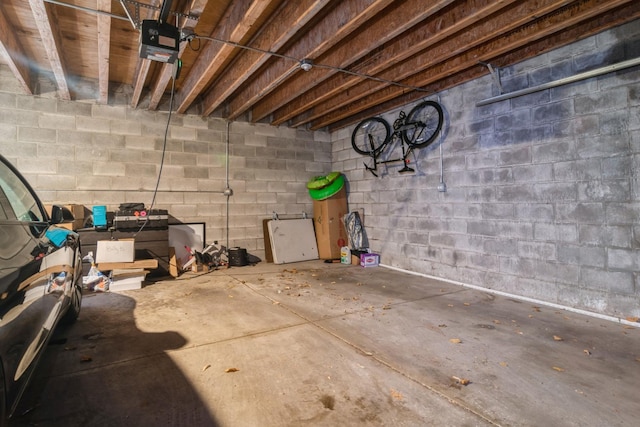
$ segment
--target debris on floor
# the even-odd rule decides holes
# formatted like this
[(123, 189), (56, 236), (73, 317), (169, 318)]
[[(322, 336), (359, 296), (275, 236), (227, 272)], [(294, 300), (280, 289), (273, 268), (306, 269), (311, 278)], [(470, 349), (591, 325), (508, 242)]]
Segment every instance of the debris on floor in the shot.
[(466, 385), (470, 384), (470, 380), (468, 379), (455, 376), (452, 376), (452, 379), (456, 381), (456, 383), (462, 385), (466, 386)]

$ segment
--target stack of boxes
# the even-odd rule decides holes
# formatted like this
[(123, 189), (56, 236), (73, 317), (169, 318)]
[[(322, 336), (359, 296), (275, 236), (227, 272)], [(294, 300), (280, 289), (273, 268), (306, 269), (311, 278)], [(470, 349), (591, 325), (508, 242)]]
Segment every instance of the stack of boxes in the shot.
[[(349, 245), (348, 237), (344, 224), (344, 218), (348, 211), (347, 196), (345, 186), (340, 191), (333, 196), (323, 200), (313, 200), (314, 224), (319, 258), (326, 260), (341, 259), (341, 248)], [(352, 251), (351, 256), (352, 264), (367, 267), (371, 267), (379, 265), (379, 254)]]
[[(85, 223), (85, 209), (84, 205), (75, 204), (62, 205), (72, 213), (74, 218), (73, 221), (64, 223), (58, 224), (58, 226), (74, 231), (83, 227)], [(52, 205), (45, 205), (45, 209), (50, 217), (51, 215), (51, 209)]]

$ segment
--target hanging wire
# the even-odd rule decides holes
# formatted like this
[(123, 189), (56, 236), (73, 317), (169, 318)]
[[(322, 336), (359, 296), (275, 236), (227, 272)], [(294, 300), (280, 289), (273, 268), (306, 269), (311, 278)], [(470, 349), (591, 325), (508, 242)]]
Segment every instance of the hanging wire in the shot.
[[(219, 39), (214, 37), (192, 34), (189, 38), (185, 38), (179, 41), (188, 41), (191, 48), (192, 38), (202, 39), (229, 45), (242, 49), (256, 52), (292, 61), (300, 65), (305, 64), (309, 64), (313, 67), (331, 70), (350, 75), (415, 91), (427, 93), (433, 93), (433, 92), (417, 86), (409, 85), (399, 82), (339, 67), (318, 63), (314, 63), (307, 58), (299, 58), (263, 49), (248, 46), (228, 40)], [(50, 3), (72, 8), (86, 12), (106, 15), (113, 18), (130, 21), (128, 17), (85, 7), (75, 5), (56, 0), (43, 0)], [(191, 19), (195, 19), (195, 17), (179, 13), (174, 13), (177, 20), (180, 17), (187, 17)], [(131, 0), (122, 0), (128, 3), (142, 5), (144, 4)], [(153, 6), (143, 5), (153, 9), (160, 9)], [(198, 48), (193, 50), (199, 50), (200, 46)]]
[(152, 209), (155, 204), (155, 202), (159, 186), (163, 168), (165, 158), (167, 142), (170, 123), (172, 114), (174, 98), (176, 77), (174, 76), (172, 79), (172, 85), (170, 97), (169, 109), (168, 116), (165, 129), (161, 159), (156, 184), (154, 191), (150, 209)]
[(364, 73), (353, 71), (343, 68), (320, 63), (316, 63), (306, 58), (300, 59), (288, 55), (282, 54), (276, 52), (248, 46), (235, 42), (207, 36), (203, 36), (195, 34), (194, 37), (200, 39), (207, 40), (228, 45), (242, 49), (257, 52), (263, 54), (272, 56), (291, 61), (296, 63), (300, 66), (310, 64), (309, 70), (314, 67), (331, 70), (354, 76), (379, 82), (403, 88), (426, 93), (431, 93), (433, 92), (423, 88), (411, 85), (404, 84), (399, 82), (374, 76)]
[[(159, 186), (162, 174), (166, 151), (169, 130), (172, 114), (175, 91), (175, 83), (177, 79), (175, 72), (172, 78), (172, 84), (171, 88), (170, 97), (169, 110), (164, 134), (162, 151), (161, 156), (157, 178), (150, 207), (149, 207), (148, 211), (150, 214), (153, 208), (154, 208), (157, 194), (159, 190)], [(147, 215), (145, 220), (137, 231), (133, 237), (134, 237), (143, 230), (146, 225), (149, 221), (149, 215)]]

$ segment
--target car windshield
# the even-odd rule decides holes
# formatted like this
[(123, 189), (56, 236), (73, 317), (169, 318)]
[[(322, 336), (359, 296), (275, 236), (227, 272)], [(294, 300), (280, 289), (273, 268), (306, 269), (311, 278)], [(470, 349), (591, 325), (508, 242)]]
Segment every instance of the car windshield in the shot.
[(4, 162), (0, 161), (0, 220), (15, 219), (22, 221), (28, 222), (44, 220), (43, 215), (33, 195), (29, 189)]

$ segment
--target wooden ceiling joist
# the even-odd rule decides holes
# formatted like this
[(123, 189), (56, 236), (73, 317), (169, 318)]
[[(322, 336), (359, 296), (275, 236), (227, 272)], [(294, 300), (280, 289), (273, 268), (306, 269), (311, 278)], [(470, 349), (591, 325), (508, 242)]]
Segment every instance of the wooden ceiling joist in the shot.
[[(131, 105), (135, 108), (164, 109), (172, 88), (177, 112), (219, 116), (231, 120), (249, 120), (306, 129), (335, 129), (353, 124), (367, 115), (382, 113), (489, 72), (479, 61), (488, 62), (497, 67), (508, 67), (533, 56), (537, 51), (548, 51), (594, 34), (595, 29), (608, 30), (625, 23), (623, 40), (611, 39), (612, 49), (631, 60), (635, 52), (625, 46), (640, 42), (635, 23), (638, 0), (231, 0), (61, 0), (0, 0), (0, 65), (8, 66), (25, 92), (40, 95), (51, 88), (50, 79), (58, 88), (55, 95), (62, 99), (79, 98), (108, 104), (110, 84), (132, 87)], [(175, 66), (139, 58), (140, 32), (129, 22), (127, 5), (134, 5), (136, 20), (157, 19), (161, 4), (169, 5), (167, 24), (193, 29), (195, 36), (189, 43), (181, 42), (179, 56), (183, 62), (180, 75), (173, 80)], [(309, 72), (301, 69), (303, 59), (313, 63)]]
[(0, 51), (6, 59), (9, 67), (21, 86), (27, 94), (33, 94), (33, 86), (30, 67), (29, 68), (28, 56), (21, 45), (19, 41), (15, 36), (15, 31), (12, 25), (6, 19), (4, 14), (0, 13)]
[[(250, 43), (250, 47), (264, 51), (277, 51), (287, 42), (327, 4), (330, 0), (302, 0), (293, 2), (285, 2), (261, 32), (256, 35), (254, 42)], [(253, 50), (245, 50), (232, 66), (229, 71), (223, 74), (220, 79), (203, 100), (203, 115), (208, 116), (217, 108), (255, 72), (272, 57), (268, 54)]]
[(145, 82), (147, 78), (151, 64), (151, 60), (147, 59), (139, 58), (137, 60), (136, 70), (134, 74), (133, 91), (131, 101), (131, 107), (136, 108), (140, 101), (144, 87)]
[[(330, 78), (334, 78), (340, 81), (346, 80), (344, 75), (335, 76), (339, 69), (347, 69), (370, 52), (375, 50), (376, 62), (380, 60), (378, 47), (416, 26), (419, 23), (451, 3), (453, 0), (446, 0), (432, 3), (429, 7), (423, 7), (423, 0), (411, 0), (406, 2), (394, 3), (386, 10), (384, 14), (367, 23), (362, 31), (352, 37), (348, 44), (343, 44), (319, 59), (324, 64), (332, 64), (333, 69), (317, 67), (313, 73), (299, 73), (293, 78), (284, 83), (265, 100), (259, 100), (253, 108), (252, 113), (252, 121), (258, 121), (266, 117), (281, 107), (294, 109), (302, 103), (308, 108), (320, 102), (317, 97), (324, 99), (333, 96), (322, 91), (317, 91), (301, 98), (298, 94), (305, 93)], [(389, 25), (397, 29), (382, 36), (378, 35), (382, 25)], [(270, 122), (278, 126), (283, 123), (291, 117), (279, 117), (274, 119)], [(414, 14), (407, 16), (407, 10), (415, 10)], [(424, 38), (425, 33), (421, 31), (420, 37)], [(290, 116), (292, 117), (302, 111), (297, 111)], [(355, 76), (353, 80), (361, 80)]]
[[(101, 104), (108, 104), (109, 73), (109, 62), (111, 35), (111, 18), (103, 14), (97, 14), (98, 44), (98, 98), (97, 102)], [(97, 6), (98, 10), (109, 13), (111, 12), (111, 0), (98, 0)]]
[[(565, 45), (586, 37), (592, 36), (608, 28), (626, 23), (630, 20), (640, 19), (640, 2), (631, 2), (585, 23), (566, 27), (564, 31), (555, 33), (549, 37), (538, 40), (499, 56), (493, 58), (489, 61), (498, 67), (516, 62), (525, 58), (531, 58), (549, 51), (559, 46)], [(334, 122), (328, 130), (336, 130), (348, 126), (362, 118), (368, 117), (411, 103), (421, 98), (415, 92), (397, 97), (368, 109), (361, 111), (355, 121), (350, 117)], [(487, 68), (481, 64), (477, 65), (429, 85), (426, 89), (431, 89), (435, 92), (442, 91), (473, 79), (479, 78), (487, 74)]]
[[(578, 24), (588, 17), (592, 18), (606, 14), (606, 18), (617, 19), (621, 13), (619, 7), (625, 6), (622, 15), (627, 14), (627, 18), (639, 15), (633, 10), (640, 9), (640, 4), (627, 0), (583, 0), (555, 12), (546, 17), (542, 17), (515, 31), (503, 35), (475, 48), (405, 79), (402, 83), (422, 87), (427, 87), (452, 75), (472, 69), (478, 70), (474, 75), (478, 77), (487, 73), (486, 68), (479, 65), (479, 61), (495, 63), (496, 59), (536, 43), (539, 45), (538, 53), (549, 50), (552, 46), (557, 47), (559, 42), (552, 37), (557, 33), (557, 37), (562, 36), (562, 31), (574, 25), (578, 26), (574, 34), (580, 33), (583, 38), (597, 31), (584, 24), (581, 28)], [(375, 91), (377, 99), (383, 102), (371, 103), (367, 96), (353, 96), (356, 101), (345, 104), (339, 109), (322, 117), (322, 119), (311, 122), (311, 129), (318, 129), (328, 125), (341, 126), (354, 123), (380, 108), (395, 108), (403, 103), (421, 98), (419, 93), (406, 95), (399, 87), (378, 85), (370, 81), (361, 84), (357, 91), (363, 93)], [(597, 19), (588, 21), (600, 29)], [(479, 32), (474, 34), (479, 37)]]
[[(153, 86), (150, 95), (149, 109), (156, 110), (169, 83), (174, 74), (175, 66), (172, 64), (164, 64), (159, 76)], [(183, 23), (181, 28), (195, 28), (198, 22), (198, 19), (202, 13), (207, 3), (207, 0), (192, 0), (190, 5), (183, 13), (188, 16)], [(181, 42), (178, 56), (181, 58), (186, 48), (187, 44)]]
[[(558, 7), (559, 3), (566, 4), (566, 0), (538, 0), (534, 2), (520, 3), (508, 9), (496, 10), (494, 1), (476, 9), (478, 15), (468, 14), (466, 20), (461, 19), (459, 8), (453, 8), (431, 20), (425, 27), (428, 33), (434, 36), (421, 40), (421, 33), (408, 33), (393, 42), (385, 51), (388, 56), (385, 61), (380, 60), (366, 71), (381, 78), (400, 81), (411, 76), (427, 61), (437, 64), (442, 63), (464, 51), (473, 48), (498, 36), (498, 28), (502, 31), (510, 31), (535, 19), (536, 16), (543, 16)], [(317, 107), (305, 110), (306, 114), (290, 118), (294, 126), (305, 124), (337, 109), (361, 97), (368, 96), (382, 86), (370, 81), (369, 89), (364, 91), (350, 90), (348, 98), (344, 96), (345, 91), (362, 82), (360, 78), (340, 79), (334, 79), (322, 87), (315, 89), (311, 95), (313, 97), (317, 93), (330, 93), (332, 97), (330, 104), (326, 102), (327, 98), (323, 97), (324, 104), (316, 103)], [(401, 46), (412, 43), (417, 49), (409, 55), (400, 55), (406, 52)], [(393, 53), (399, 53), (394, 58)], [(465, 27), (465, 31), (459, 30)]]
[[(391, 0), (353, 0), (346, 2), (338, 2), (317, 25), (310, 29), (305, 37), (299, 40), (283, 54), (287, 56), (301, 60), (306, 58), (313, 59), (322, 55), (391, 3)], [(261, 97), (270, 92), (294, 72), (299, 69), (299, 64), (288, 61), (274, 61), (236, 95), (229, 101), (229, 119), (235, 119), (246, 111)]]
[[(387, 43), (380, 53), (376, 52), (375, 61), (369, 61), (364, 57), (361, 65), (355, 62), (359, 72), (374, 76), (415, 55), (429, 47), (453, 35), (462, 29), (483, 19), (515, 1), (511, 0), (499, 3), (491, 0), (475, 0), (470, 4), (455, 4), (440, 13), (433, 14), (419, 27), (408, 30), (391, 42)], [(322, 84), (315, 85), (312, 89), (306, 92), (306, 96), (290, 101), (274, 114), (271, 124), (279, 125), (330, 99), (362, 81), (362, 77), (338, 75), (334, 75)], [(317, 117), (313, 115), (306, 115), (303, 124)], [(258, 103), (254, 109), (258, 111), (263, 103)], [(399, 76), (392, 76), (391, 80), (397, 80)], [(402, 9), (398, 13), (405, 14), (406, 10)], [(365, 30), (362, 34), (370, 36)], [(298, 91), (304, 90), (301, 86)]]
[[(183, 85), (183, 90), (179, 92), (177, 98), (177, 112), (184, 113), (204, 87), (224, 69), (238, 48), (228, 44), (217, 42), (209, 42), (199, 56), (197, 61), (192, 67)], [(273, 6), (273, 2), (280, 0), (269, 0), (255, 1), (239, 0), (231, 3), (222, 20), (225, 24), (218, 26), (212, 37), (217, 39), (237, 43), (243, 43), (256, 32), (254, 25), (264, 12)]]
[[(131, 107), (136, 108), (140, 102), (151, 65), (151, 61), (147, 59), (141, 58), (136, 54), (136, 66), (134, 74), (133, 87), (133, 91), (131, 101)], [(155, 10), (148, 8), (143, 8), (142, 10), (144, 14), (140, 19), (157, 19)], [(160, 0), (153, 0), (152, 6), (159, 8)]]
[(42, 41), (45, 46), (51, 68), (58, 88), (59, 96), (65, 100), (70, 100), (71, 97), (63, 64), (61, 36), (56, 25), (52, 27), (51, 23), (56, 22), (55, 13), (50, 7), (41, 0), (28, 0)]

